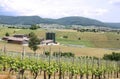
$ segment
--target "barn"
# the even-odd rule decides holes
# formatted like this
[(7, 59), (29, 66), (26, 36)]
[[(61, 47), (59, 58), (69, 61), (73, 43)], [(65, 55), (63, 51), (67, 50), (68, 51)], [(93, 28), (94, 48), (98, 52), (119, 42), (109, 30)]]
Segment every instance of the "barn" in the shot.
[(2, 40), (4, 40), (8, 42), (8, 43), (21, 44), (28, 44), (29, 39), (26, 35), (18, 34), (19, 35), (14, 35), (11, 37), (3, 37)]
[(29, 40), (29, 39), (18, 38), (14, 37), (9, 37), (7, 41), (9, 43), (22, 44), (27, 44)]

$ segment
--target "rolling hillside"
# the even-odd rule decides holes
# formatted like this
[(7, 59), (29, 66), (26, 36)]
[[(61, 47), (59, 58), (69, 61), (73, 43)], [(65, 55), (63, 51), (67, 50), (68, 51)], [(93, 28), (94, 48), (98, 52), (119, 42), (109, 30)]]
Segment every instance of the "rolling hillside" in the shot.
[(38, 24), (42, 23), (47, 24), (54, 24), (69, 25), (75, 25), (90, 26), (92, 25), (97, 26), (105, 26), (115, 28), (120, 28), (120, 23), (106, 23), (93, 19), (82, 17), (78, 17), (70, 16), (72, 17), (67, 17), (56, 19), (42, 18), (38, 16), (0, 16), (0, 24), (20, 24), (27, 25)]

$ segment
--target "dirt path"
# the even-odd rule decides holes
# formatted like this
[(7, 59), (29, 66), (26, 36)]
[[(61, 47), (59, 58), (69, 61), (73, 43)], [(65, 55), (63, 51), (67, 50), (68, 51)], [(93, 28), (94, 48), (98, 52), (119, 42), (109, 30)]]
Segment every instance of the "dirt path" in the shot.
[(16, 79), (16, 77), (15, 76), (5, 75), (0, 75), (0, 79)]

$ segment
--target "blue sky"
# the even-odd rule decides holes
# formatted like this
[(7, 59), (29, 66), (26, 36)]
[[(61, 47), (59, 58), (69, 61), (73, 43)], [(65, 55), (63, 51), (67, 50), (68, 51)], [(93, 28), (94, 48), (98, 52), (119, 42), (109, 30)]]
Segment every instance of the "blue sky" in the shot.
[(120, 22), (120, 0), (0, 0), (0, 15), (4, 15), (21, 16), (26, 16), (37, 15), (44, 18), (58, 18), (70, 16), (79, 16), (91, 18), (106, 22)]

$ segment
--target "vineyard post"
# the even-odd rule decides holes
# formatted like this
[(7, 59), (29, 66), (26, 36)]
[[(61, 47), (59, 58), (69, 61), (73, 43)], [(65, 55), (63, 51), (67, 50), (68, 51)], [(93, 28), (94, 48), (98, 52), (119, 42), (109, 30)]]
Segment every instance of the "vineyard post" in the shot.
[(105, 63), (107, 62), (104, 60), (102, 60), (103, 64), (102, 66), (103, 66), (104, 68), (103, 72), (102, 77), (105, 79), (106, 67)]
[[(106, 68), (110, 67), (109, 66), (109, 61), (106, 60)], [(109, 79), (109, 70), (108, 72), (108, 79)]]
[(120, 66), (120, 61), (117, 61), (117, 78), (119, 78)]
[(104, 79), (106, 79), (106, 77), (107, 71), (106, 71), (108, 66), (107, 65), (107, 60), (103, 60), (105, 61), (105, 69), (103, 75)]
[[(74, 66), (74, 57), (72, 57), (72, 66)], [(71, 79), (73, 79), (74, 73), (72, 71), (71, 75)]]
[(101, 74), (99, 70), (100, 70), (100, 63), (101, 65), (100, 61), (100, 57), (98, 60), (98, 64), (97, 62), (98, 66), (98, 70), (99, 74), (98, 73), (98, 78), (101, 79)]
[(59, 47), (59, 79), (62, 79), (62, 75), (61, 68), (61, 52)]
[(81, 73), (82, 69), (83, 61), (82, 63), (83, 59), (81, 57), (80, 60), (80, 79), (83, 79), (83, 75), (85, 74)]
[(102, 59), (100, 57), (99, 62), (100, 68), (98, 69), (102, 70), (100, 72), (100, 79), (102, 79), (102, 74), (103, 76), (102, 72), (103, 74), (102, 65)]
[[(111, 60), (111, 64), (113, 65), (114, 68), (116, 66), (116, 62), (112, 62)], [(115, 77), (114, 76), (113, 74), (114, 72), (115, 71), (110, 71), (111, 73), (111, 78)]]
[(45, 47), (43, 47), (43, 55), (45, 55)]
[[(49, 55), (49, 68), (50, 70), (50, 66), (51, 56), (51, 46), (50, 44), (49, 50), (50, 54)], [(52, 74), (48, 74), (48, 79), (50, 79), (51, 75)]]
[(3, 48), (4, 56), (6, 53), (6, 44), (4, 44)]
[(88, 58), (86, 58), (86, 71), (87, 69), (86, 74), (86, 79), (88, 79), (89, 74), (88, 71)]
[(25, 55), (25, 48), (23, 44), (23, 47), (21, 55), (21, 59), (24, 59)]
[(92, 56), (92, 79), (94, 79), (93, 69), (94, 67), (94, 58)]
[(55, 56), (56, 61), (58, 64), (58, 58), (57, 60), (58, 55), (56, 51)]
[(38, 52), (37, 57), (37, 62), (39, 59), (40, 54)]
[(49, 48), (50, 55), (49, 53), (49, 66), (50, 68), (50, 63), (51, 51), (51, 45)]
[(104, 62), (101, 58), (100, 65), (102, 70), (101, 75), (101, 79), (103, 78), (104, 71), (103, 66), (104, 66)]

